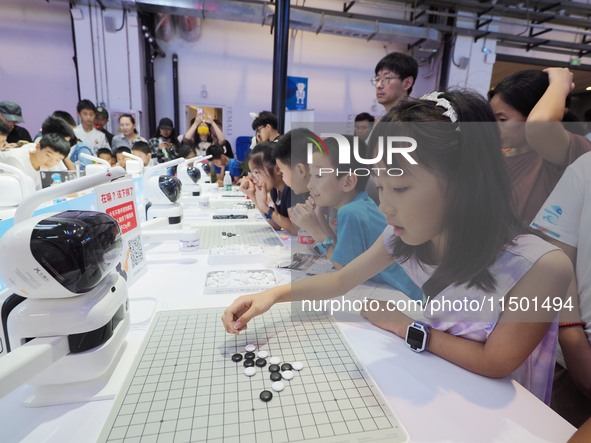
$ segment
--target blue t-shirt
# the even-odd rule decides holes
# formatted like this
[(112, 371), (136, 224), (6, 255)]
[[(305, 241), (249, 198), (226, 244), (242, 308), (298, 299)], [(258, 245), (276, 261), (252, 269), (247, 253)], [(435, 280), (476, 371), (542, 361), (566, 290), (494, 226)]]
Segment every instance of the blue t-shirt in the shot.
[(230, 158), (225, 170), (229, 171), (232, 178), (239, 177), (241, 176), (242, 172), (241, 166), (240, 162), (233, 158)]
[[(366, 192), (361, 192), (350, 202), (338, 209), (336, 233), (338, 237), (331, 261), (335, 262), (344, 266), (356, 258), (370, 248), (382, 233), (387, 225), (387, 221), (374, 202)], [(399, 290), (415, 300), (423, 300), (422, 290), (414, 284), (398, 264), (392, 264), (371, 279), (375, 281), (387, 284)]]
[(85, 170), (86, 165), (90, 164), (94, 161), (80, 157), (80, 153), (85, 153), (91, 155), (95, 155), (90, 148), (81, 142), (78, 142), (75, 146), (71, 148), (71, 151), (69, 156), (70, 160), (74, 163), (79, 160), (80, 169)]

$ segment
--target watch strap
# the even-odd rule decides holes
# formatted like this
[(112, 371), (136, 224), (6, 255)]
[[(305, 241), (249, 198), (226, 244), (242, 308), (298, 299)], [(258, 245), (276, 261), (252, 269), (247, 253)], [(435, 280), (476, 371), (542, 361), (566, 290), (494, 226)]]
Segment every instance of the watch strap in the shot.
[(270, 220), (272, 219), (272, 215), (275, 210), (276, 209), (272, 206), (270, 206), (267, 212), (263, 214), (263, 218), (266, 220)]

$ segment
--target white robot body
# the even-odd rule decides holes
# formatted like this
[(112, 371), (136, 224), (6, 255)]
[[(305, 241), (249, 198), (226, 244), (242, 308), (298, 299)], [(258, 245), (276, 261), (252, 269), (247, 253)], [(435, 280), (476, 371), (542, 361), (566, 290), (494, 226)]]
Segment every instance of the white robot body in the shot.
[[(20, 205), (15, 216), (15, 224), (0, 240), (0, 278), (9, 286), (0, 296), (0, 398), (23, 384), (27, 384), (25, 404), (32, 406), (78, 402), (101, 397), (99, 393), (107, 383), (124, 349), (125, 337), (130, 325), (127, 288), (123, 272), (118, 272), (122, 251), (121, 231), (116, 221), (108, 214), (92, 211), (68, 211), (31, 217), (32, 210), (41, 202), (53, 197), (57, 191), (46, 189), (34, 194)], [(76, 191), (124, 176), (123, 168), (115, 168), (103, 174), (87, 177), (61, 185)]]
[(165, 175), (150, 177), (145, 183), (144, 193), (151, 204), (147, 204), (146, 219), (149, 220), (155, 218), (167, 218), (170, 224), (176, 224), (181, 223), (183, 214), (183, 209), (181, 205), (178, 201), (181, 195), (182, 184), (178, 178)]
[(55, 385), (81, 382), (96, 379), (109, 370), (115, 362), (115, 358), (125, 339), (130, 323), (126, 283), (118, 273), (114, 271), (89, 293), (72, 298), (62, 299), (26, 299), (8, 313), (5, 329), (7, 333), (6, 348), (13, 352), (33, 338), (67, 336), (69, 343), (69, 353), (45, 369), (29, 381), (29, 385)]
[[(57, 225), (53, 222), (38, 226), (38, 224), (52, 216), (57, 217), (66, 214), (74, 215), (82, 211), (65, 211), (61, 213), (45, 214), (34, 217), (17, 224), (7, 231), (0, 239), (0, 266), (4, 281), (13, 291), (19, 295), (27, 297), (53, 299), (79, 296), (92, 282), (83, 283), (84, 275), (79, 276), (78, 282), (72, 281), (71, 290), (63, 284), (68, 275), (56, 276), (58, 265), (64, 265), (64, 260), (73, 259), (72, 254), (52, 255), (50, 248), (57, 248), (53, 241), (45, 241), (41, 239), (33, 239), (34, 233), (41, 235)], [(118, 244), (113, 244), (110, 250), (103, 250), (113, 269), (120, 259), (121, 249), (121, 241), (119, 236)], [(88, 221), (96, 227), (100, 223), (108, 222), (111, 217), (104, 214), (100, 214)], [(87, 251), (80, 251), (79, 259), (90, 258), (95, 253), (88, 248), (89, 244), (86, 242)], [(74, 239), (77, 233), (61, 230), (60, 234)], [(71, 227), (71, 231), (84, 229), (81, 223)], [(35, 259), (31, 247), (38, 248), (40, 254)], [(101, 233), (113, 237), (119, 234), (114, 231)], [(95, 244), (98, 248), (101, 240), (97, 239)], [(104, 227), (106, 229), (114, 229), (113, 225)], [(59, 248), (52, 252), (59, 254)], [(95, 274), (94, 279), (99, 278), (99, 274)], [(99, 217), (104, 218), (99, 223)], [(96, 268), (93, 272), (99, 272)]]
[(0, 219), (10, 218), (14, 216), (14, 213), (19, 204), (26, 198), (34, 193), (36, 189), (33, 179), (14, 166), (0, 163), (0, 188), (2, 192), (0, 195)]

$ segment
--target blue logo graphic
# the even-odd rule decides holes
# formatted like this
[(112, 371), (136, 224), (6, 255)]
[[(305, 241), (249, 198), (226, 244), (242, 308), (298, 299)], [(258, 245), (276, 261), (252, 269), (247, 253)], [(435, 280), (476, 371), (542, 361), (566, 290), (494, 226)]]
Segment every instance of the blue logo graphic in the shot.
[(545, 208), (544, 209), (544, 214), (546, 214), (542, 216), (543, 220), (544, 220), (553, 225), (557, 225), (559, 217), (563, 214), (563, 211), (561, 207), (557, 205), (553, 205), (549, 208), (551, 209)]

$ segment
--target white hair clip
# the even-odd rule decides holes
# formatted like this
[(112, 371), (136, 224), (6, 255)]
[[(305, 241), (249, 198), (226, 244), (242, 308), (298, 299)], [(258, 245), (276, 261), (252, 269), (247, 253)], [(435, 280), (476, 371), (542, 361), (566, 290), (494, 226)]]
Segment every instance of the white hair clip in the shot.
[(457, 122), (458, 116), (456, 112), (453, 108), (449, 100), (439, 96), (443, 94), (443, 92), (435, 91), (424, 95), (419, 99), (423, 100), (427, 100), (431, 101), (436, 102), (436, 106), (439, 106), (447, 110), (442, 114), (449, 118), (453, 122)]

